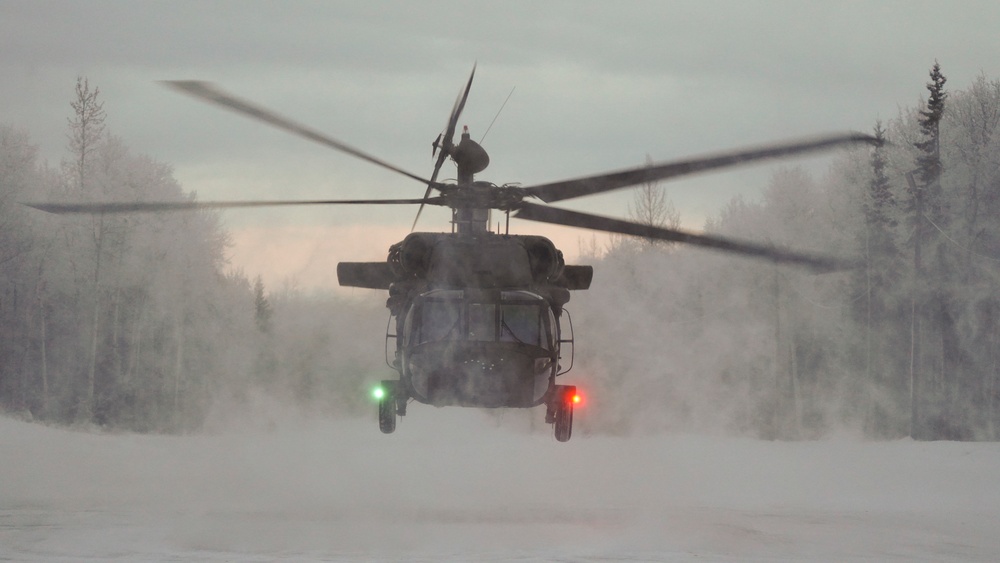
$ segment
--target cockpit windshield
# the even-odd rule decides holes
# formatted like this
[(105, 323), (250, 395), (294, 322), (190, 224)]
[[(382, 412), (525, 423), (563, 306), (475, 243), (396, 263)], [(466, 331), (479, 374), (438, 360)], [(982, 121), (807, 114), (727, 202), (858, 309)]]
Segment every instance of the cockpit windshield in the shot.
[(499, 341), (511, 341), (545, 347), (545, 337), (544, 316), (539, 314), (538, 305), (527, 302), (509, 301), (505, 300), (500, 305), (499, 312), (500, 316)]
[(417, 345), (435, 341), (458, 340), (486, 342), (514, 342), (552, 350), (556, 339), (554, 318), (546, 301), (538, 295), (527, 291), (507, 291), (477, 292), (457, 290), (435, 290), (421, 297), (408, 316), (407, 345)]
[(419, 343), (444, 340), (453, 340), (461, 338), (461, 301), (444, 295), (426, 301), (421, 311)]

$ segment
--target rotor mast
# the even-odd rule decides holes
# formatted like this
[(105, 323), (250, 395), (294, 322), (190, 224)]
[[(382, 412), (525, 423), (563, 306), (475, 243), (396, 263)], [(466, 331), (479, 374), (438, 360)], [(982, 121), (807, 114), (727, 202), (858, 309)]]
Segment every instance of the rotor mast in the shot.
[[(451, 157), (456, 163), (458, 170), (457, 182), (460, 190), (473, 190), (482, 189), (475, 185), (474, 175), (485, 169), (489, 164), (490, 160), (486, 151), (476, 142), (472, 140), (467, 126), (464, 126), (459, 144), (451, 150)], [(489, 231), (490, 207), (465, 206), (454, 208), (452, 221), (453, 227), (458, 234), (481, 234)], [(474, 200), (479, 198), (469, 198)]]

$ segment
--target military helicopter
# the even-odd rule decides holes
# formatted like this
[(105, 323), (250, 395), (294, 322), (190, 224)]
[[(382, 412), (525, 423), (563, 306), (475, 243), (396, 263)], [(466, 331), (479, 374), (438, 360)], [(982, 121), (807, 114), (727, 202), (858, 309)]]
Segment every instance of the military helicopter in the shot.
[[(556, 440), (566, 442), (572, 435), (573, 414), (582, 397), (574, 385), (556, 384), (557, 378), (571, 370), (573, 362), (572, 324), (564, 308), (572, 291), (588, 290), (594, 273), (591, 266), (565, 264), (562, 253), (547, 237), (508, 234), (511, 218), (689, 244), (824, 272), (851, 267), (849, 261), (723, 237), (652, 226), (540, 204), (546, 204), (759, 160), (788, 156), (859, 143), (874, 143), (874, 137), (856, 133), (834, 135), (652, 165), (525, 187), (477, 180), (474, 176), (487, 168), (491, 158), (465, 127), (457, 145), (454, 136), (475, 75), (475, 67), (455, 102), (443, 133), (432, 144), (433, 172), (428, 180), (232, 95), (208, 83), (196, 81), (167, 81), (166, 86), (406, 176), (426, 187), (422, 198), (404, 199), (278, 201), (213, 201), (74, 203), (33, 203), (27, 205), (52, 213), (125, 213), (293, 205), (419, 205), (413, 229), (404, 240), (391, 246), (386, 261), (337, 264), (339, 285), (388, 291), (389, 327), (386, 334), (387, 362), (399, 376), (382, 382), (376, 390), (379, 429), (392, 434), (410, 399), (430, 405), (488, 408), (528, 408), (546, 405), (545, 421), (553, 426)], [(413, 232), (425, 205), (445, 206), (452, 210), (451, 232)], [(457, 165), (457, 181), (437, 181), (447, 158)], [(492, 210), (505, 214), (507, 229), (491, 231)]]

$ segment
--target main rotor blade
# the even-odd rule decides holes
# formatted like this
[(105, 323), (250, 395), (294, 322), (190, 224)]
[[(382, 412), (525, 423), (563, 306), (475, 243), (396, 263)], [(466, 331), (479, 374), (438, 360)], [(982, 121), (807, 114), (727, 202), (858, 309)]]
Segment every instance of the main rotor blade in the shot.
[(449, 119), (446, 131), (444, 137), (444, 142), (448, 144), (453, 144), (453, 139), (459, 118), (464, 109), (471, 87), (476, 69), (477, 64), (475, 62), (472, 71), (462, 94), (457, 98)]
[[(424, 196), (425, 201), (429, 197), (435, 183), (438, 172), (439, 166), (436, 166), (431, 179), (426, 188)], [(422, 202), (416, 214), (414, 221), (411, 227), (411, 233), (415, 231), (416, 226), (422, 213), (424, 206)], [(442, 163), (446, 154), (442, 151), (439, 156), (438, 162)]]
[[(477, 64), (474, 63), (472, 71), (463, 93), (457, 98), (450, 115), (446, 130), (443, 136), (439, 138), (443, 144), (439, 147), (439, 152), (430, 181), (425, 191), (424, 198), (428, 198), (434, 186), (441, 168), (454, 145), (453, 140), (454, 133), (460, 116), (464, 108), (473, 80)], [(421, 205), (417, 212), (415, 219), (411, 228), (411, 232), (414, 231), (423, 209), (423, 205)]]
[(327, 146), (403, 175), (425, 184), (430, 183), (425, 179), (406, 171), (355, 148), (292, 121), (232, 95), (209, 83), (200, 81), (162, 81), (162, 84), (205, 101), (213, 103), (318, 143)]
[(403, 199), (351, 200), (309, 200), (293, 201), (283, 200), (261, 201), (196, 201), (79, 203), (21, 203), (23, 205), (54, 214), (105, 214), (186, 211), (192, 210), (306, 205), (391, 205), (422, 204), (441, 205), (441, 198)]
[(678, 230), (644, 225), (607, 217), (594, 215), (548, 206), (526, 203), (521, 203), (514, 217), (539, 222), (577, 227), (620, 234), (695, 245), (747, 256), (762, 258), (776, 262), (793, 264), (807, 267), (817, 272), (827, 272), (852, 268), (855, 264), (838, 258), (797, 252), (770, 246), (717, 236), (690, 233)]
[(832, 148), (837, 146), (861, 143), (875, 144), (875, 138), (867, 134), (849, 133), (773, 145), (765, 147), (693, 158), (657, 165), (645, 166), (599, 175), (526, 187), (525, 191), (549, 203), (603, 192), (645, 183), (761, 160), (788, 156)]

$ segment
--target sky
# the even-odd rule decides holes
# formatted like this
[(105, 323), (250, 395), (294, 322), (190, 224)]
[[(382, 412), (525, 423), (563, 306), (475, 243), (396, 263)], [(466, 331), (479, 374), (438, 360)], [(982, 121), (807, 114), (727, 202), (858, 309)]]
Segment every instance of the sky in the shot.
[[(490, 154), (493, 162), (477, 179), (528, 185), (641, 165), (647, 159), (666, 161), (745, 146), (842, 131), (869, 131), (877, 119), (887, 120), (921, 100), (930, 66), (939, 61), (952, 89), (966, 88), (977, 76), (1000, 77), (1000, 4), (989, 1), (875, 1), (427, 2), (0, 1), (0, 122), (26, 129), (51, 165), (65, 157), (66, 123), (77, 75), (101, 89), (109, 129), (134, 151), (171, 164), (181, 185), (204, 200), (419, 197), (424, 187), (410, 179), (168, 90), (156, 81), (192, 79), (213, 81), (229, 91), (426, 178), (433, 168), (430, 148), (475, 63), (476, 77), (460, 125), (468, 125)], [(388, 245), (405, 237), (416, 211), (411, 208), (227, 210), (224, 222), (233, 234), (232, 263), (272, 285), (291, 282), (301, 287), (333, 287), (337, 260), (383, 260)], [(734, 195), (754, 199), (778, 164), (766, 164), (665, 183), (687, 229), (698, 229)], [(590, 232), (512, 221), (511, 232), (546, 234), (572, 258)], [(624, 217), (632, 196), (628, 190), (560, 203), (563, 207)], [(419, 230), (448, 230), (447, 209), (425, 210)], [(813, 157), (787, 162), (821, 173), (831, 157)], [(441, 177), (454, 178), (454, 168), (448, 163)], [(492, 128), (488, 126), (514, 90)]]

